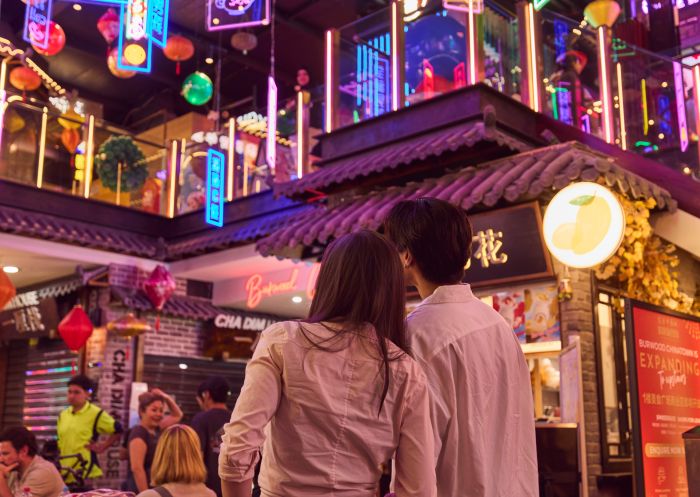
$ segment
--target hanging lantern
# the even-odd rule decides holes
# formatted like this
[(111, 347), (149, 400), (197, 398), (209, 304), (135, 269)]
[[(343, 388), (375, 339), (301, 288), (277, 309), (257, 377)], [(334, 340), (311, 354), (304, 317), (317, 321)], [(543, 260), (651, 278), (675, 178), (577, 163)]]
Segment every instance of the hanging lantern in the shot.
[[(131, 78), (136, 75), (136, 71), (124, 70), (119, 68), (117, 64), (118, 50), (117, 46), (116, 48), (111, 49), (108, 55), (107, 62), (108, 67), (110, 71), (115, 77), (123, 79), (127, 79)], [(126, 62), (122, 56), (122, 63), (125, 64)]]
[(53, 56), (59, 53), (64, 48), (66, 41), (65, 32), (59, 24), (51, 20), (49, 27), (49, 38), (47, 48), (42, 48), (34, 43), (32, 43), (33, 49), (38, 53), (45, 56)]
[(10, 73), (10, 77), (9, 77), (11, 85), (22, 92), (37, 90), (41, 85), (41, 79), (37, 73), (25, 66), (20, 66), (13, 69)]
[(256, 48), (258, 42), (257, 38), (255, 34), (243, 31), (238, 31), (232, 35), (230, 42), (232, 47), (246, 54), (250, 51)]
[(65, 129), (71, 129), (75, 130), (80, 128), (84, 122), (84, 117), (80, 115), (71, 108), (63, 113), (57, 120), (60, 125)]
[(93, 325), (88, 316), (80, 305), (76, 305), (63, 319), (58, 326), (59, 334), (71, 351), (77, 352), (83, 347), (93, 332)]
[(188, 76), (183, 83), (182, 88), (182, 94), (186, 101), (191, 104), (197, 106), (206, 104), (213, 97), (213, 85), (211, 79), (204, 73), (197, 71)]
[(587, 5), (584, 11), (584, 18), (592, 27), (597, 28), (603, 26), (612, 27), (619, 15), (621, 10), (619, 4), (613, 0), (595, 0)]
[(179, 35), (173, 35), (168, 38), (165, 48), (162, 50), (168, 59), (176, 62), (176, 74), (180, 75), (180, 66), (181, 62), (188, 60), (194, 56), (194, 44), (186, 37)]
[(107, 331), (112, 334), (122, 337), (134, 337), (153, 331), (153, 327), (145, 321), (135, 317), (133, 313), (128, 313), (128, 314), (106, 325)]
[(120, 30), (120, 20), (119, 16), (113, 8), (109, 8), (99, 19), (97, 23), (97, 29), (105, 40), (108, 45), (110, 45), (118, 38)]
[[(163, 265), (158, 265), (153, 271), (147, 280), (143, 284), (143, 289), (154, 308), (159, 314), (162, 310), (176, 289), (176, 281), (167, 269)], [(158, 315), (156, 322), (156, 330), (159, 330), (160, 318)]]
[(76, 129), (70, 128), (65, 128), (61, 134), (61, 141), (64, 146), (69, 152), (70, 154), (74, 154), (77, 148), (80, 143), (81, 139), (80, 133)]
[(0, 311), (13, 299), (16, 294), (16, 290), (13, 284), (5, 272), (0, 268)]
[(5, 117), (4, 128), (11, 134), (15, 133), (22, 130), (25, 127), (26, 123), (22, 116), (17, 113), (14, 109), (11, 108), (6, 111)]

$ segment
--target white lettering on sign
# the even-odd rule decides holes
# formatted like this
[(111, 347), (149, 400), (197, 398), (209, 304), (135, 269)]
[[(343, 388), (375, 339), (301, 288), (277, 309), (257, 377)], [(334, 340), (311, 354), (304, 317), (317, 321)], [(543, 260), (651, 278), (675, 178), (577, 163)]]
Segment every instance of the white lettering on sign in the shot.
[(214, 323), (217, 328), (246, 331), (262, 331), (277, 321), (269, 318), (237, 315), (220, 314), (216, 316)]
[(16, 295), (4, 309), (1, 310), (6, 311), (24, 307), (37, 306), (39, 305), (39, 299), (37, 291), (32, 291), (22, 294)]

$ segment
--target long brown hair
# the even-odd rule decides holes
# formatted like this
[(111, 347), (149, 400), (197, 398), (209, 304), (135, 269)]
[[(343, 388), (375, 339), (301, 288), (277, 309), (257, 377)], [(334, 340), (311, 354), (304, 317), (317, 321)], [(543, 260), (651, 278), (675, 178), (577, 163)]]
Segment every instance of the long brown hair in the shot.
[[(398, 252), (383, 236), (369, 230), (363, 230), (343, 236), (331, 243), (324, 253), (307, 323), (320, 323), (324, 322), (341, 324), (341, 329), (333, 328), (338, 338), (370, 324), (374, 327), (384, 380), (379, 409), (380, 414), (389, 388), (390, 376), (389, 362), (401, 358), (404, 354), (390, 354), (385, 339), (389, 340), (405, 352), (408, 351), (404, 322), (406, 297), (403, 270)], [(302, 331), (313, 345), (324, 350), (332, 350), (322, 344), (328, 341), (313, 341), (302, 325)]]

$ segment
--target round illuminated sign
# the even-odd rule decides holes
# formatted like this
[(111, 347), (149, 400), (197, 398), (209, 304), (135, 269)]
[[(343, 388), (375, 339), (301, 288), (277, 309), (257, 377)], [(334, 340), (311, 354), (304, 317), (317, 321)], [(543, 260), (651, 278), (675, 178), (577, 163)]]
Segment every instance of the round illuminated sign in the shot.
[(547, 246), (554, 257), (567, 266), (578, 268), (586, 268), (593, 267), (605, 261), (615, 253), (622, 241), (625, 229), (625, 217), (623, 209), (616, 196), (608, 189), (598, 184), (589, 182), (581, 182), (570, 185), (556, 194), (547, 208), (544, 217), (544, 236)]
[(133, 66), (139, 66), (144, 63), (147, 55), (143, 47), (137, 44), (131, 44), (126, 46), (124, 50), (124, 58), (127, 62)]

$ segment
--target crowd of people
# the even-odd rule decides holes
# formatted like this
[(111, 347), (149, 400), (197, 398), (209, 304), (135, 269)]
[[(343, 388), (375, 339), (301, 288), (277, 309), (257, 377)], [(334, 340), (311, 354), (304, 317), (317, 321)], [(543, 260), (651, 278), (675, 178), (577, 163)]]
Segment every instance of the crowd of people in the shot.
[[(172, 398), (156, 389), (139, 396), (140, 423), (128, 432), (126, 447), (130, 473), (124, 488), (146, 497), (250, 497), (255, 488), (264, 496), (377, 496), (390, 468), (392, 491), (399, 497), (533, 497), (539, 494), (530, 373), (514, 332), (498, 313), (474, 296), (463, 275), (471, 253), (472, 231), (464, 212), (446, 202), (432, 198), (398, 203), (388, 214), (381, 233), (361, 230), (333, 241), (324, 254), (308, 318), (278, 323), (264, 331), (247, 366), (244, 384), (232, 413), (227, 410), (228, 386), (224, 378), (210, 378), (198, 388), (197, 397), (203, 411), (192, 420), (192, 428), (181, 424), (182, 412)], [(0, 497), (20, 497), (27, 486), (34, 497), (54, 497), (64, 482), (54, 466), (37, 455), (34, 436), (24, 428), (13, 428), (0, 436)], [(80, 378), (71, 380), (70, 406), (59, 418), (58, 434), (60, 451), (83, 451), (90, 478), (100, 474), (95, 455), (124, 431), (109, 415), (88, 402), (89, 386)], [(424, 301), (406, 317), (406, 285), (415, 286)], [(96, 443), (99, 433), (110, 437), (102, 444)]]

